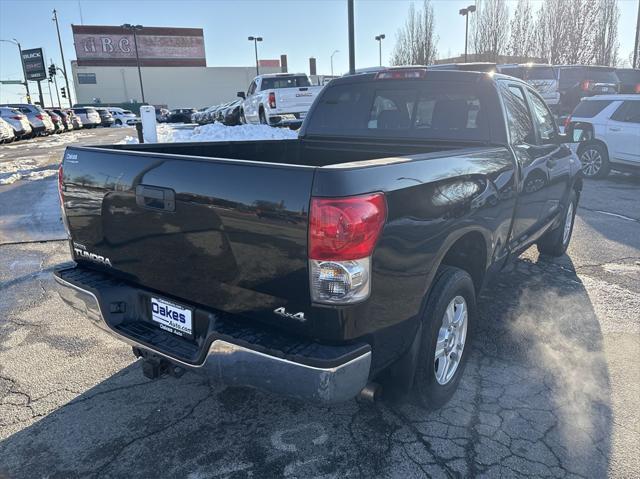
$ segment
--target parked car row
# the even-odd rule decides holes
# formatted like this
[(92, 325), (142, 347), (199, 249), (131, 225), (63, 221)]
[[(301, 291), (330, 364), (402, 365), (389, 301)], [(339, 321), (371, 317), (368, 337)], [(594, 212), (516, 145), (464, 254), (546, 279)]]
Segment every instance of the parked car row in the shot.
[(5, 104), (0, 106), (0, 143), (7, 143), (17, 140), (49, 135), (85, 128), (90, 129), (100, 126), (107, 127), (114, 125), (125, 125), (132, 126), (140, 120), (132, 111), (115, 107), (77, 107), (70, 109), (53, 108), (44, 109), (38, 105), (30, 104)]
[(191, 122), (201, 125), (208, 124), (216, 122), (231, 126), (240, 124), (240, 110), (241, 100), (236, 100), (209, 107), (195, 112), (191, 116)]
[(497, 72), (524, 80), (537, 89), (543, 98), (556, 114), (568, 114), (577, 106), (582, 98), (598, 95), (622, 93), (629, 94), (640, 94), (640, 69), (618, 68), (590, 65), (555, 65), (530, 63), (522, 64), (500, 64), (480, 62), (478, 63), (448, 64), (431, 65), (429, 69), (439, 70), (450, 69), (472, 71)]

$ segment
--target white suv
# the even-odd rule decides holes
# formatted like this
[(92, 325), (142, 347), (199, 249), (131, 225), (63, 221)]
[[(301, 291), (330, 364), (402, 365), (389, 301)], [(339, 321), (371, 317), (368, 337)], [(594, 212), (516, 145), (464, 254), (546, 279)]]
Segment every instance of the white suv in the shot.
[(583, 98), (565, 123), (566, 132), (575, 139), (581, 141), (577, 149), (577, 154), (582, 163), (582, 170), (585, 177), (590, 178), (605, 178), (611, 169), (623, 171), (640, 170), (640, 95), (630, 95), (616, 94), (614, 95), (601, 95)]
[(132, 126), (139, 122), (140, 118), (135, 115), (132, 111), (116, 107), (109, 107), (108, 110), (114, 118), (116, 125), (127, 125)]

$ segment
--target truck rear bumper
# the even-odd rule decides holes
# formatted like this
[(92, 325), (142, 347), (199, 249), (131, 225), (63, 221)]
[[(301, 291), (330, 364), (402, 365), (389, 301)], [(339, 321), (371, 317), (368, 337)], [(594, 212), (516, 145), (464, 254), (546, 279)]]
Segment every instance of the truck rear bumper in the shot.
[[(59, 295), (68, 305), (86, 315), (98, 327), (137, 348), (155, 354), (184, 369), (216, 379), (226, 384), (250, 386), (309, 401), (331, 403), (346, 401), (356, 396), (366, 385), (369, 379), (371, 360), (371, 351), (368, 345), (360, 344), (347, 347), (315, 344), (289, 345), (288, 350), (295, 350), (297, 354), (289, 354), (266, 347), (262, 344), (253, 345), (244, 339), (234, 338), (226, 325), (224, 334), (213, 334), (213, 339), (207, 342), (206, 353), (201, 361), (193, 362), (184, 361), (167, 352), (161, 345), (183, 340), (157, 328), (150, 336), (146, 320), (135, 327), (124, 325), (118, 326), (109, 321), (110, 313), (104, 316), (105, 302), (100, 293), (102, 288), (123, 288), (122, 283), (118, 283), (97, 272), (86, 271), (85, 277), (88, 281), (78, 281), (66, 274), (80, 268), (66, 266), (54, 272)], [(303, 350), (313, 351), (314, 355), (300, 355)], [(273, 343), (282, 345), (282, 336)], [(113, 300), (113, 289), (108, 296)], [(246, 327), (242, 334), (246, 338)]]

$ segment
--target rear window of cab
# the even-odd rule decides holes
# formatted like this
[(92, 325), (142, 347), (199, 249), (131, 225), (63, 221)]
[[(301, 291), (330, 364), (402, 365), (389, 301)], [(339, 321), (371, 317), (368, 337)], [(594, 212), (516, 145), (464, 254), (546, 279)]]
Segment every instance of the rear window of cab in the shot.
[(499, 104), (495, 90), (482, 83), (474, 82), (383, 80), (374, 80), (329, 86), (323, 92), (312, 114), (308, 117), (306, 131), (310, 135), (405, 138), (464, 141), (486, 141), (490, 136), (490, 119), (497, 114), (493, 108)]

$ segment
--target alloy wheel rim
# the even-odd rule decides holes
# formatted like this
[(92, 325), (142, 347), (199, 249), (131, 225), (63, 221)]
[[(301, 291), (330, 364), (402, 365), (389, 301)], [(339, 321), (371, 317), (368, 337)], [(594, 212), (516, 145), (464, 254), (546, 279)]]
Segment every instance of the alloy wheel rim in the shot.
[(588, 149), (581, 155), (582, 169), (585, 176), (595, 176), (600, 170), (602, 166), (602, 156), (597, 150), (593, 149)]
[(460, 365), (466, 340), (468, 321), (468, 309), (465, 299), (461, 296), (456, 296), (451, 301), (445, 310), (440, 328), (438, 334), (435, 351), (434, 366), (434, 370), (436, 381), (441, 385), (445, 385), (451, 381)]
[(568, 206), (565, 221), (563, 235), (563, 244), (566, 244), (568, 242), (571, 231), (572, 224), (573, 220), (573, 213), (574, 207), (572, 202)]

